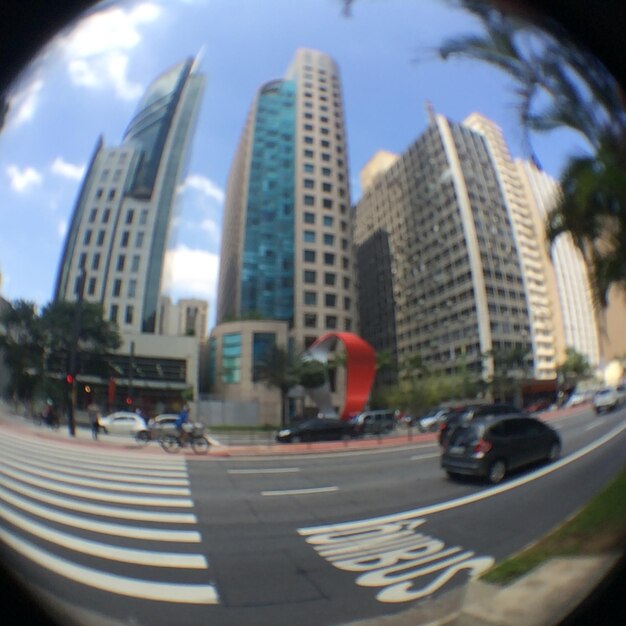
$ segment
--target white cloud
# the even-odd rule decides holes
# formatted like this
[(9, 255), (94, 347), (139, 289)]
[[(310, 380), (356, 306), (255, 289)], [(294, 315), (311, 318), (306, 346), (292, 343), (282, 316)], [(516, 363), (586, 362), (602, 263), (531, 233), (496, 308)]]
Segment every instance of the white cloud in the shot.
[(207, 196), (214, 199), (220, 203), (223, 203), (225, 194), (223, 190), (211, 180), (203, 176), (196, 174), (188, 176), (178, 190), (182, 192), (189, 188), (197, 190), (203, 193)]
[(180, 245), (175, 248), (167, 251), (165, 261), (166, 269), (163, 290), (171, 295), (176, 299), (183, 297), (196, 297), (208, 300), (214, 300), (217, 283), (219, 260), (219, 255), (200, 249), (192, 249), (184, 245)]
[(57, 224), (57, 233), (60, 239), (61, 239), (65, 238), (67, 232), (68, 226), (67, 221), (65, 220), (60, 220)]
[(207, 218), (201, 222), (200, 227), (201, 229), (214, 237), (219, 241), (221, 235), (221, 231), (220, 227), (218, 223), (211, 219)]
[(43, 179), (40, 173), (35, 169), (29, 166), (23, 169), (21, 169), (14, 165), (10, 165), (6, 168), (6, 172), (10, 180), (10, 185), (13, 190), (19, 193), (24, 191), (34, 185), (40, 185)]
[(161, 14), (161, 8), (149, 1), (130, 8), (111, 7), (93, 14), (78, 22), (77, 26), (66, 35), (60, 38), (58, 44), (68, 60), (68, 73), (75, 84), (90, 88), (100, 88), (111, 85), (117, 97), (127, 100), (133, 100), (139, 97), (143, 91), (143, 86), (128, 79), (128, 52), (138, 46), (142, 39), (139, 29), (141, 25), (155, 21)]
[(40, 93), (43, 87), (43, 80), (37, 78), (8, 97), (9, 107), (8, 124), (16, 126), (28, 121), (32, 118), (36, 110), (39, 99)]
[(75, 165), (68, 162), (64, 161), (62, 157), (57, 156), (51, 166), (51, 171), (54, 173), (66, 178), (74, 180), (81, 180), (85, 171), (85, 165)]

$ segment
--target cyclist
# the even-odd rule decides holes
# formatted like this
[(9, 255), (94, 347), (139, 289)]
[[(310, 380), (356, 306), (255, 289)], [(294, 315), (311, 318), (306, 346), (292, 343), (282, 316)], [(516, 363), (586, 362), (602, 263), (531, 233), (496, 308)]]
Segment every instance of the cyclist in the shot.
[(187, 433), (185, 428), (185, 424), (187, 424), (189, 417), (189, 409), (187, 405), (185, 405), (179, 414), (178, 418), (175, 423), (175, 427), (177, 431), (178, 436), (181, 442), (184, 442), (187, 437)]

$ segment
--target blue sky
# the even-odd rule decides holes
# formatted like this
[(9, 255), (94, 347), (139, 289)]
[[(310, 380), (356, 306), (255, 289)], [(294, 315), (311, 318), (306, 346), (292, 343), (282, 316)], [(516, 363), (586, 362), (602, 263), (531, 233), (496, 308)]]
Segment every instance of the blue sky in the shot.
[[(345, 106), (353, 202), (359, 197), (358, 171), (379, 148), (401, 153), (426, 127), (425, 102), (431, 101), (436, 111), (458, 122), (477, 110), (501, 125), (513, 156), (523, 156), (512, 85), (504, 75), (480, 63), (456, 60), (441, 62), (432, 51), (447, 37), (477, 31), (477, 23), (463, 12), (437, 0), (358, 0), (349, 19), (341, 15), (341, 0), (148, 0), (139, 2), (109, 2), (63, 31), (47, 46), (14, 86), (8, 120), (0, 136), (0, 270), (4, 278), (0, 293), (8, 300), (25, 299), (44, 305), (51, 299), (64, 238), (84, 169), (100, 133), (108, 146), (118, 144), (146, 85), (170, 66), (201, 51), (200, 71), (207, 75), (207, 84), (192, 147), (188, 173), (178, 195), (179, 211), (168, 255), (172, 279), (165, 287), (173, 298), (200, 297), (209, 300), (213, 320), (224, 192), (229, 168), (249, 106), (260, 84), (283, 75), (297, 47), (312, 47), (330, 54), (340, 66)], [(565, 133), (535, 138), (534, 145), (545, 170), (557, 178), (565, 155), (584, 147)]]

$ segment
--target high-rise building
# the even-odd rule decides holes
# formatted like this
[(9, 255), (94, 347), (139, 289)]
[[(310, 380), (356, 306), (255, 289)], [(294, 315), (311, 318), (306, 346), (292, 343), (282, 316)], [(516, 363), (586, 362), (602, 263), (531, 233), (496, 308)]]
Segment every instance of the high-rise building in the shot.
[(176, 191), (186, 166), (187, 156), (204, 87), (204, 77), (196, 71), (194, 59), (189, 59), (162, 73), (146, 90), (119, 146), (106, 147), (101, 136), (98, 140), (76, 201), (60, 264), (54, 296), (55, 300), (75, 301), (81, 299), (102, 304), (105, 318), (117, 323), (123, 340), (114, 368), (118, 376), (109, 385), (125, 386), (136, 394), (143, 389), (197, 390), (198, 340), (191, 337), (170, 338), (160, 335), (161, 289), (164, 260), (174, 208)]
[(516, 353), (525, 356), (531, 353), (531, 331), (522, 270), (510, 217), (500, 183), (497, 168), (484, 135), (462, 124), (454, 123), (431, 111), (429, 127), (398, 159), (388, 159), (370, 181), (355, 208), (355, 241), (357, 256), (361, 334), (377, 351), (388, 350), (402, 367), (412, 355), (419, 354), (428, 370), (450, 374), (470, 371), (488, 381), (499, 365), (500, 355)]
[[(272, 331), (274, 338), (287, 337), (292, 354), (300, 353), (326, 331), (354, 331), (356, 314), (347, 147), (339, 68), (328, 55), (315, 50), (298, 49), (283, 78), (265, 83), (258, 91), (249, 112), (230, 171), (226, 195), (216, 316), (218, 327), (213, 336), (222, 338), (224, 324), (234, 320), (257, 319), (283, 323), (289, 332)], [(246, 374), (233, 370), (233, 363), (244, 363), (248, 355), (246, 346), (268, 344), (267, 329), (256, 339), (249, 325), (238, 330), (233, 326), (224, 338), (229, 346), (216, 346), (217, 391), (226, 397), (230, 392), (240, 394)], [(236, 351), (240, 354), (234, 362), (230, 357)], [(256, 393), (262, 393), (259, 383)]]
[(550, 291), (548, 274), (551, 269), (545, 250), (545, 229), (542, 222), (534, 217), (536, 213), (531, 206), (532, 198), (526, 191), (515, 163), (512, 159), (500, 128), (491, 120), (478, 113), (473, 113), (464, 120), (463, 125), (480, 133), (485, 137), (509, 214), (518, 253), (520, 258), (524, 286), (529, 309), (534, 368), (534, 378), (541, 380), (555, 380), (557, 365), (564, 357), (564, 346), (558, 342), (560, 313), (558, 301)]
[[(580, 251), (576, 248), (570, 234), (564, 233), (553, 244), (551, 254), (556, 280), (556, 284), (562, 316), (563, 331), (565, 344), (586, 357), (592, 366), (598, 366), (600, 358), (600, 347), (596, 311), (594, 307), (589, 278), (586, 266)], [(549, 211), (555, 204), (560, 193), (560, 187), (557, 181), (531, 163), (520, 160), (517, 164), (523, 182), (528, 190), (528, 195), (544, 224)]]
[(119, 147), (106, 148), (101, 137), (98, 141), (77, 199), (66, 240), (56, 284), (55, 300), (75, 300), (81, 287), (81, 276), (84, 272), (84, 300), (102, 303), (107, 318), (118, 323), (122, 333), (156, 333), (164, 258), (177, 186), (184, 167), (204, 84), (204, 77), (194, 71), (194, 60), (188, 59), (159, 76), (147, 89)]
[(328, 55), (313, 50), (299, 49), (283, 79), (271, 81), (259, 89), (248, 117), (230, 174), (226, 196), (216, 322), (249, 316), (288, 321), (296, 347), (301, 350), (326, 330), (354, 330), (355, 309), (352, 257), (349, 179), (343, 107), (338, 66)]

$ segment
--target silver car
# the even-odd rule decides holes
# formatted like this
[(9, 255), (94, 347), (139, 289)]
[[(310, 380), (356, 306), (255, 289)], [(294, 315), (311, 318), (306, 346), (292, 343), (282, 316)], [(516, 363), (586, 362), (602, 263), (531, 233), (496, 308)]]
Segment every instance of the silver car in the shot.
[(594, 396), (593, 403), (596, 413), (600, 413), (604, 411), (608, 411), (616, 409), (620, 403), (620, 398), (617, 389), (613, 388), (606, 388), (597, 392)]

